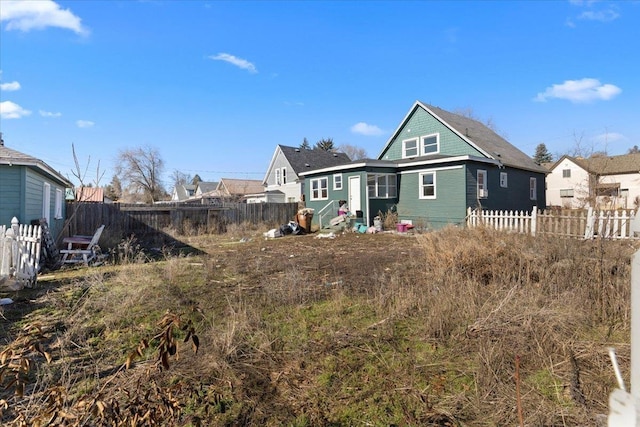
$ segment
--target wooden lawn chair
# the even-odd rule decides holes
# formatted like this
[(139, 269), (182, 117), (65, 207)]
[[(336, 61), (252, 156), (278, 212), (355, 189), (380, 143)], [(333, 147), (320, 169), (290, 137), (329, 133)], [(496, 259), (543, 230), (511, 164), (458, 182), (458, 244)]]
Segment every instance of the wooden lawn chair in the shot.
[(88, 266), (90, 262), (96, 259), (100, 250), (98, 243), (101, 235), (106, 225), (101, 225), (95, 232), (93, 236), (72, 236), (63, 239), (63, 244), (67, 245), (66, 249), (59, 250), (62, 255), (63, 253), (62, 264), (68, 263), (72, 264), (76, 264), (81, 262)]

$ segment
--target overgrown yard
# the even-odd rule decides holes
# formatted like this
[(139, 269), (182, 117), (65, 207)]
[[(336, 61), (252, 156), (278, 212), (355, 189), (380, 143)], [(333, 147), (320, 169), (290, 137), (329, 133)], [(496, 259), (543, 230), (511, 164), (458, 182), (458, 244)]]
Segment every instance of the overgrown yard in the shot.
[(0, 332), (1, 369), (0, 420), (3, 425), (114, 426), (118, 425), (211, 426), (392, 426), (520, 426), (519, 412), (526, 426), (580, 426), (606, 424), (608, 394), (616, 383), (606, 349), (615, 347), (627, 382), (629, 373), (630, 259), (638, 244), (628, 242), (556, 240), (477, 230), (447, 229), (439, 232), (417, 235), (347, 233), (332, 239), (316, 239), (311, 235), (265, 240), (261, 234), (184, 237), (185, 242), (203, 252), (186, 256), (166, 255), (153, 263), (131, 254), (118, 257), (126, 263), (65, 270), (42, 277), (36, 289), (5, 294), (16, 302), (3, 308)]

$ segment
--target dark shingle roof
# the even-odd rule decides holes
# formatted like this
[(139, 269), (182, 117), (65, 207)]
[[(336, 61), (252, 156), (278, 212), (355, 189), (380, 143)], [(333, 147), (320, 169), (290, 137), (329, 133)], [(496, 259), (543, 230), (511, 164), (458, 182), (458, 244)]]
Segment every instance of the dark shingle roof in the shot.
[(317, 149), (302, 149), (302, 148), (279, 145), (283, 154), (289, 162), (295, 173), (299, 174), (306, 171), (314, 169), (320, 169), (348, 163), (352, 160), (344, 153), (334, 152)]
[(437, 107), (422, 103), (422, 104), (455, 130), (488, 154), (495, 159), (500, 160), (503, 164), (541, 172), (548, 172), (545, 168), (536, 164), (531, 157), (521, 151), (485, 125), (473, 119), (453, 113), (447, 111)]

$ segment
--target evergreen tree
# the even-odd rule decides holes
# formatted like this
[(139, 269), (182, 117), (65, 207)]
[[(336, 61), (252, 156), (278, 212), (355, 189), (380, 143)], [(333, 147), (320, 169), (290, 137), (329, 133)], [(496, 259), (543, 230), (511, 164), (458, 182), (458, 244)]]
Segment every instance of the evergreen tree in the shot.
[(201, 178), (197, 173), (193, 178), (191, 182), (192, 185), (196, 185), (200, 182), (202, 182), (202, 180)]
[(552, 162), (553, 158), (552, 154), (548, 151), (546, 146), (544, 143), (540, 143), (536, 148), (535, 153), (533, 157), (534, 162), (539, 165), (546, 163)]
[(311, 149), (311, 147), (306, 137), (305, 137), (300, 145), (300, 149)]
[(120, 181), (117, 175), (114, 175), (110, 184), (105, 187), (105, 195), (113, 201), (119, 200), (122, 196), (122, 186)]
[(334, 148), (334, 143), (332, 138), (327, 138), (321, 140), (317, 142), (316, 143), (314, 148), (326, 151), (332, 151)]

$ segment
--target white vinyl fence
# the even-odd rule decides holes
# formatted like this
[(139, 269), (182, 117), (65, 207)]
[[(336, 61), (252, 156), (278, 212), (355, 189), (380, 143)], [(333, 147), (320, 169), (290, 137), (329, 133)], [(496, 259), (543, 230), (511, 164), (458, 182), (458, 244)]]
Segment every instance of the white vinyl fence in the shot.
[(574, 209), (541, 211), (534, 206), (531, 211), (499, 211), (472, 209), (468, 208), (466, 221), (467, 227), (477, 227), (482, 226), (498, 230), (537, 235), (548, 235), (589, 239), (596, 237), (611, 239), (627, 239), (640, 238), (640, 218), (634, 210), (616, 210), (612, 211), (588, 209)]
[(14, 216), (10, 227), (0, 226), (0, 284), (9, 286), (13, 289), (20, 289), (24, 287), (30, 287), (35, 284), (39, 267), (42, 233), (40, 225), (31, 225), (19, 224), (19, 221)]

